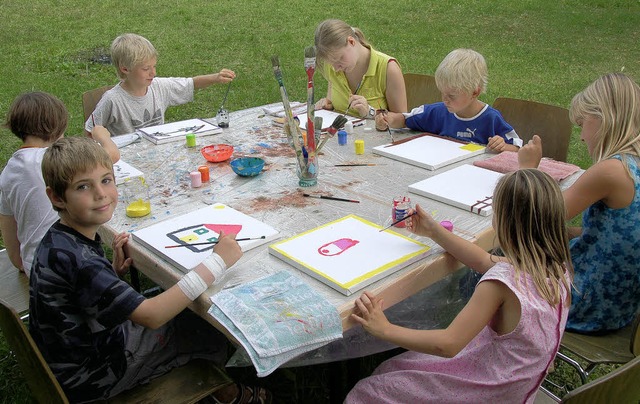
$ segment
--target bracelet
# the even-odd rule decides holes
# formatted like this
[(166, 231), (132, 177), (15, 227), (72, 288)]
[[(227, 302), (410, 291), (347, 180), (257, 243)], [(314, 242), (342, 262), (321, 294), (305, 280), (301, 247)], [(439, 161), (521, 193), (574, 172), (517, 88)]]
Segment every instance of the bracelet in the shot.
[(204, 266), (208, 269), (213, 276), (214, 280), (213, 284), (217, 283), (221, 280), (223, 273), (227, 268), (226, 264), (220, 255), (214, 252), (207, 258), (202, 262)]
[(194, 271), (190, 271), (179, 280), (177, 284), (182, 291), (186, 296), (188, 298), (193, 301), (205, 291), (209, 288), (201, 277)]

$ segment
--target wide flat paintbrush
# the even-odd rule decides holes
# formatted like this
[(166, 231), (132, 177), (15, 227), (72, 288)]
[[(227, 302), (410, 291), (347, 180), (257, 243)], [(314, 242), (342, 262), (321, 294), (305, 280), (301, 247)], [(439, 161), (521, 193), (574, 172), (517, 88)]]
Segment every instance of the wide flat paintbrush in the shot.
[(285, 125), (288, 129), (286, 131), (296, 152), (297, 157), (301, 166), (304, 166), (304, 159), (300, 139), (303, 137), (299, 127), (295, 121), (293, 115), (287, 93), (284, 84), (282, 72), (280, 68), (279, 57), (274, 54), (271, 59), (275, 77), (279, 85), (285, 113), (286, 120)]
[(315, 72), (316, 60), (316, 51), (314, 46), (307, 46), (304, 51), (304, 65), (308, 80), (307, 87), (307, 128), (306, 147), (308, 152), (314, 153), (316, 148), (315, 142), (314, 119), (315, 114), (314, 91), (314, 84), (313, 77)]
[(317, 148), (316, 152), (320, 152), (320, 151), (329, 139), (333, 137), (337, 131), (343, 128), (348, 119), (344, 115), (340, 115), (335, 118), (333, 122), (327, 131), (328, 133), (321, 142)]

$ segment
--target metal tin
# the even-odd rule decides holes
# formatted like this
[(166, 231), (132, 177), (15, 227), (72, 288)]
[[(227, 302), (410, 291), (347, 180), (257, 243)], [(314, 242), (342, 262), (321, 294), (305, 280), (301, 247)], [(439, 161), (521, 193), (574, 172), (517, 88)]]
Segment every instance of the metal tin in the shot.
[[(408, 215), (411, 208), (411, 202), (409, 197), (404, 196), (398, 197), (393, 199), (392, 213), (392, 217), (393, 221), (401, 220)], [(403, 221), (394, 226), (400, 228), (405, 228), (406, 226), (405, 222)]]

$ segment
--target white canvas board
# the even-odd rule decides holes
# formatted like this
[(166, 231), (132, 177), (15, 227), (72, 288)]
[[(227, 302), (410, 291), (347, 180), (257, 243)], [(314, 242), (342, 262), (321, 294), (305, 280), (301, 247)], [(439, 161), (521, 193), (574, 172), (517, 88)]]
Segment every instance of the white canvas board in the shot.
[(214, 244), (168, 248), (166, 246), (182, 244), (186, 245), (190, 244), (208, 242), (217, 240), (220, 230), (224, 231), (226, 234), (235, 233), (237, 239), (244, 238), (255, 238), (265, 236), (265, 239), (245, 241), (239, 241), (242, 251), (246, 251), (268, 242), (276, 238), (279, 232), (272, 227), (256, 219), (223, 204), (218, 203), (153, 225), (132, 233), (133, 240), (142, 244), (160, 255), (183, 271), (190, 270), (210, 255), (214, 248)]
[(431, 247), (389, 230), (381, 231), (382, 227), (354, 215), (350, 215), (343, 218), (269, 246), (270, 253), (346, 295), (350, 294), (410, 264), (427, 255)]
[(473, 165), (465, 164), (419, 182), (409, 185), (409, 192), (415, 193), (483, 216), (489, 216), (492, 212), (492, 198), (494, 189), (498, 181), (504, 174), (478, 167)]
[[(280, 103), (275, 106), (271, 107), (263, 107), (263, 111), (265, 114), (277, 117), (283, 117), (286, 115), (285, 111), (284, 104)], [(289, 105), (294, 115), (297, 115), (302, 113), (306, 113), (306, 103), (296, 102), (298, 101), (292, 101)]]
[(116, 136), (112, 136), (111, 139), (117, 147), (118, 148), (122, 148), (133, 143), (135, 143), (141, 140), (141, 135), (138, 133), (129, 133), (131, 134), (127, 134)]
[[(314, 116), (323, 118), (322, 126), (322, 130), (325, 130), (329, 128), (336, 118), (342, 114), (333, 111), (321, 109), (314, 111)], [(354, 116), (345, 115), (348, 121), (351, 121), (355, 127), (364, 124), (365, 122), (362, 118), (352, 117)], [(299, 127), (306, 130), (307, 120), (307, 116), (306, 112), (297, 115), (300, 121)]]
[(414, 165), (430, 170), (435, 170), (447, 165), (481, 154), (485, 152), (485, 147), (483, 146), (470, 143), (466, 144), (438, 137), (426, 135), (397, 145), (382, 145), (373, 148), (373, 153)]
[(192, 133), (199, 137), (221, 133), (223, 129), (202, 119), (189, 119), (186, 120), (168, 123), (160, 125), (153, 126), (137, 129), (142, 136), (156, 144), (161, 144), (169, 142), (182, 140), (186, 141), (186, 134)]
[(128, 179), (138, 177), (144, 177), (144, 175), (141, 171), (120, 159), (113, 165), (114, 174), (117, 185), (124, 183)]

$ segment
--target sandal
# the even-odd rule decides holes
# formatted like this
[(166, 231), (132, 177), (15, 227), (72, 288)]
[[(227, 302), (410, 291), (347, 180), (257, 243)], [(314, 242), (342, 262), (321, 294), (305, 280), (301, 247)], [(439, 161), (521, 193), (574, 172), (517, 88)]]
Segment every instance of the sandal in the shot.
[(259, 386), (251, 386), (236, 382), (239, 393), (231, 402), (227, 403), (222, 402), (212, 395), (210, 396), (216, 404), (270, 404), (272, 401), (272, 393), (268, 390)]

